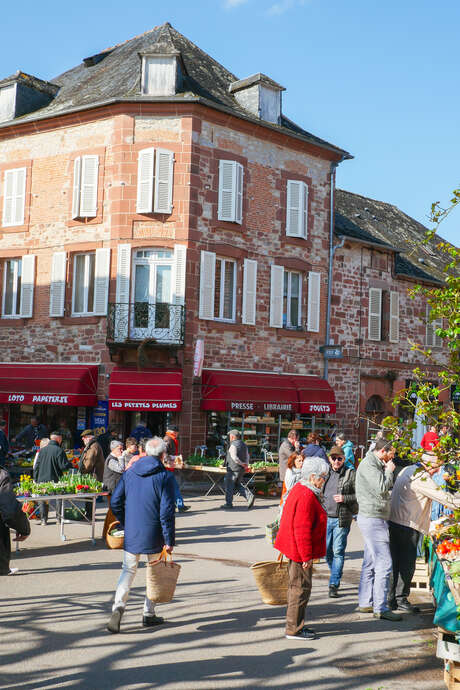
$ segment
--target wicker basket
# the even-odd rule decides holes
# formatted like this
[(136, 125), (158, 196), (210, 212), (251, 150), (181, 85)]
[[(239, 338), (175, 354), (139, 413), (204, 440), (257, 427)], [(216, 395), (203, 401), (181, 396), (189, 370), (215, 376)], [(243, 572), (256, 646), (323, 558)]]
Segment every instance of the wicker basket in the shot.
[(277, 561), (272, 561), (258, 562), (252, 565), (251, 569), (261, 596), (264, 603), (270, 605), (287, 605), (287, 599), (288, 577), (287, 562), (283, 562), (282, 554), (281, 553)]
[[(167, 603), (171, 601), (173, 597), (181, 567), (180, 565), (172, 561), (172, 557), (164, 548), (157, 560), (151, 561), (147, 564), (146, 582), (147, 598), (156, 603)], [(170, 560), (167, 560), (169, 554)]]
[(124, 536), (118, 537), (110, 535), (110, 531), (118, 524), (121, 524), (117, 521), (113, 521), (108, 527), (106, 535), (106, 540), (107, 546), (111, 549), (123, 549), (124, 543)]

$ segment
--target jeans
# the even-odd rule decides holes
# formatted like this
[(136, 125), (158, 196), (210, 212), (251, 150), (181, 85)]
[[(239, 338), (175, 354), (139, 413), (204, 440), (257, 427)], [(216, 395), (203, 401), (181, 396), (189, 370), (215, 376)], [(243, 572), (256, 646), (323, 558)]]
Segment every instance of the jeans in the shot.
[(414, 573), (417, 554), (417, 550), (420, 534), (418, 531), (412, 528), (389, 522), (390, 547), (393, 569), (390, 588), (389, 599), (392, 604), (399, 601), (407, 599), (410, 593), (410, 587)]
[(227, 472), (225, 480), (225, 489), (226, 505), (232, 505), (235, 491), (238, 491), (241, 496), (249, 501), (250, 497), (252, 497), (251, 491), (243, 486), (241, 482), (245, 471), (243, 467), (236, 470), (233, 470), (227, 466)]
[(350, 529), (350, 527), (339, 527), (339, 521), (338, 517), (327, 517), (327, 523), (326, 560), (331, 572), (329, 582), (329, 586), (339, 587), (343, 570), (347, 540)]
[(359, 607), (373, 606), (374, 613), (380, 613), (389, 609), (387, 602), (390, 576), (392, 571), (392, 563), (389, 544), (389, 530), (387, 521), (380, 518), (372, 518), (359, 514), (357, 519), (364, 541), (364, 555), (359, 586)]
[(288, 585), (287, 596), (286, 627), (285, 632), (289, 635), (294, 635), (300, 632), (304, 626), (305, 610), (310, 597), (312, 586), (312, 567), (304, 569), (301, 563), (289, 560), (288, 565)]
[[(124, 611), (130, 590), (136, 574), (140, 556), (140, 554), (133, 554), (124, 550), (123, 557), (122, 571), (119, 578), (115, 595), (112, 612), (119, 608)], [(154, 602), (145, 596), (144, 603), (143, 615), (148, 617), (155, 615)], [(155, 560), (161, 555), (159, 554), (147, 554), (147, 560)]]
[(175, 500), (176, 506), (179, 509), (184, 507), (184, 501), (182, 496), (180, 490), (178, 483), (175, 477), (173, 477), (174, 481)]

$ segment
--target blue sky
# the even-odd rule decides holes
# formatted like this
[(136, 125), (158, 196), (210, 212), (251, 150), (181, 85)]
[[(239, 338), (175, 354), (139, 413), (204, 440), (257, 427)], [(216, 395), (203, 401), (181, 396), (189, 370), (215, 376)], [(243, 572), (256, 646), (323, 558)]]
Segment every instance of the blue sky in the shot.
[[(77, 3), (25, 0), (8, 4), (8, 11), (2, 13), (2, 39), (0, 43), (0, 79), (19, 69), (48, 80), (80, 62), (83, 58), (167, 21), (240, 78), (262, 71), (286, 87), (283, 109), (286, 115), (313, 133), (351, 152), (356, 158), (339, 166), (338, 185), (342, 188), (394, 204), (427, 225), (431, 201), (448, 202), (450, 191), (460, 184), (460, 140), (459, 133), (460, 93), (458, 82), (460, 3), (451, 0), (435, 3), (430, 0), (266, 0), (176, 0), (172, 3), (143, 0), (81, 0)], [(443, 236), (460, 245), (460, 209), (441, 228)]]

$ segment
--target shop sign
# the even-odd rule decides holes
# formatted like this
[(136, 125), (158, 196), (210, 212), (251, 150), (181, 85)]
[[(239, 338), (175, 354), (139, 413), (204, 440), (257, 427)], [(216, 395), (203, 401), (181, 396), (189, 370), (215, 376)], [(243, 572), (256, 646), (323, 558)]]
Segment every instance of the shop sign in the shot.
[(277, 403), (271, 402), (263, 403), (259, 402), (235, 401), (230, 401), (230, 411), (241, 411), (243, 412), (248, 411), (250, 412), (260, 410), (266, 412), (277, 412), (281, 413), (286, 412), (295, 412), (293, 403)]
[(318, 414), (335, 412), (335, 404), (334, 406), (330, 404), (326, 403), (307, 403), (306, 405), (307, 409), (307, 413)]
[(177, 401), (110, 401), (110, 409), (131, 410), (161, 411), (164, 410), (180, 410), (181, 403)]
[(90, 426), (95, 430), (96, 434), (104, 433), (107, 429), (108, 421), (108, 400), (99, 400), (97, 406), (92, 410), (91, 415), (91, 422)]
[(7, 395), (6, 402), (10, 403), (39, 404), (47, 404), (66, 405), (70, 404), (68, 395), (59, 395), (37, 394), (11, 393)]
[(199, 377), (202, 375), (202, 371), (204, 358), (204, 339), (197, 339), (195, 345), (194, 362), (194, 366), (193, 373), (194, 377)]

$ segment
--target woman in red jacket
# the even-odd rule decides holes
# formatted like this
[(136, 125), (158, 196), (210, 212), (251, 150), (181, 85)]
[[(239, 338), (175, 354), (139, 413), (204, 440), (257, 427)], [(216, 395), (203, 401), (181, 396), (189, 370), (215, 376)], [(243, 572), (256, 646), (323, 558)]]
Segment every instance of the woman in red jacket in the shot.
[(326, 556), (326, 544), (327, 515), (321, 503), (322, 491), (328, 470), (328, 464), (320, 457), (309, 457), (304, 460), (300, 481), (290, 491), (283, 510), (279, 531), (274, 546), (289, 559), (288, 568), (289, 580), (287, 598), (286, 625), (286, 638), (291, 639), (311, 640), (316, 638), (315, 632), (304, 626), (304, 617), (312, 586), (312, 560)]

